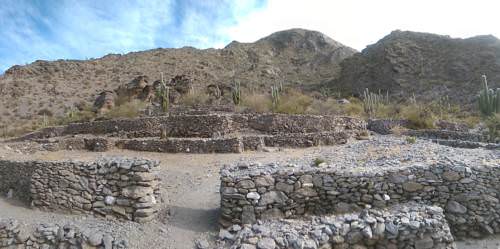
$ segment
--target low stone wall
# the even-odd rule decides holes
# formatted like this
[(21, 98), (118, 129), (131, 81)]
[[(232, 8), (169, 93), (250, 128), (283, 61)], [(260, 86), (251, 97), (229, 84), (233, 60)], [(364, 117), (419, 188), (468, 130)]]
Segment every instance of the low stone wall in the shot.
[(433, 139), (432, 141), (439, 144), (458, 148), (465, 148), (470, 149), (481, 148), (495, 150), (500, 150), (500, 144), (488, 143), (477, 142), (460, 140), (456, 140), (438, 139)]
[(173, 153), (241, 153), (243, 150), (243, 145), (240, 138), (215, 138), (193, 139), (181, 139), (169, 138), (167, 139), (142, 139), (120, 140), (115, 143), (118, 148), (139, 151), (164, 152)]
[(363, 120), (346, 117), (307, 115), (263, 114), (211, 114), (209, 115), (179, 115), (130, 119), (110, 120), (70, 124), (66, 126), (52, 127), (47, 128), (28, 134), (12, 141), (20, 141), (40, 139), (80, 134), (106, 134), (113, 136), (132, 138), (147, 137), (159, 137), (163, 130), (168, 137), (193, 137), (210, 138), (223, 136), (236, 133), (243, 133), (248, 130), (251, 133), (267, 134), (288, 133), (310, 133), (337, 132), (346, 130), (353, 131), (365, 130), (366, 124)]
[(157, 211), (157, 207), (160, 200), (159, 179), (152, 171), (159, 163), (155, 161), (143, 160), (134, 160), (115, 158), (111, 158), (93, 162), (35, 162), (36, 169), (31, 178), (31, 192), (32, 204), (36, 207), (43, 209), (76, 212), (88, 212), (140, 222), (148, 221), (154, 218)]
[(466, 162), (453, 162), (446, 160), (442, 160), (426, 165), (421, 163), (401, 168), (387, 166), (375, 170), (361, 167), (355, 168), (320, 168), (309, 165), (282, 167), (262, 166), (243, 169), (236, 167), (227, 167), (221, 170), (221, 216), (223, 224), (244, 224), (253, 223), (257, 219), (276, 217), (296, 218), (308, 214), (325, 214), (351, 212), (366, 206), (379, 207), (379, 208), (412, 201), (439, 206), (445, 209), (446, 217), (454, 234), (459, 237), (466, 236), (478, 237), (485, 234), (500, 233), (500, 208), (500, 163), (492, 165), (471, 165)]
[(266, 134), (287, 133), (310, 133), (335, 132), (345, 130), (362, 130), (366, 129), (366, 125), (365, 121), (356, 118), (336, 116), (306, 115), (297, 115), (277, 114), (272, 113), (268, 114), (237, 114), (232, 117), (234, 124), (238, 130), (243, 130), (247, 129), (261, 132)]
[(221, 136), (232, 132), (231, 121), (230, 116), (215, 114), (213, 115), (194, 115), (176, 116), (148, 117), (132, 119), (125, 119), (109, 120), (79, 123), (75, 123), (64, 126), (46, 128), (26, 135), (13, 141), (20, 141), (80, 134), (109, 134), (118, 136), (141, 137), (149, 137), (160, 136), (162, 129), (166, 131), (168, 136), (173, 137), (207, 137)]
[(13, 197), (18, 198), (31, 203), (34, 207), (46, 210), (57, 210), (69, 212), (92, 213), (140, 222), (145, 222), (155, 218), (160, 201), (159, 180), (154, 170), (159, 163), (155, 161), (136, 159), (104, 158), (94, 162), (54, 161), (28, 161), (24, 162), (0, 161), (0, 185), (3, 192), (13, 189)]
[(222, 232), (222, 238), (230, 241), (232, 248), (334, 248), (364, 248), (368, 249), (383, 248), (405, 248), (426, 249), (435, 248), (450, 249), (455, 248), (454, 240), (444, 216), (441, 208), (437, 207), (415, 205), (398, 206), (387, 209), (379, 210), (371, 209), (347, 215), (310, 217), (306, 220), (293, 220), (265, 221), (254, 225), (234, 226)]
[(35, 164), (31, 162), (21, 162), (5, 160), (0, 160), (0, 195), (3, 197), (7, 196), (11, 199), (13, 197), (26, 203), (30, 203), (30, 180), (32, 175), (35, 170)]
[(431, 129), (427, 129), (423, 130), (408, 130), (403, 133), (406, 135), (425, 138), (434, 139), (457, 140), (477, 142), (487, 141), (487, 137), (480, 134), (472, 133), (468, 132), (452, 131), (441, 130)]
[(81, 248), (117, 249), (123, 249), (127, 248), (127, 242), (115, 240), (111, 235), (94, 229), (84, 230), (72, 225), (61, 226), (56, 224), (39, 224), (33, 232), (19, 226), (19, 222), (13, 219), (0, 219), (0, 248)]

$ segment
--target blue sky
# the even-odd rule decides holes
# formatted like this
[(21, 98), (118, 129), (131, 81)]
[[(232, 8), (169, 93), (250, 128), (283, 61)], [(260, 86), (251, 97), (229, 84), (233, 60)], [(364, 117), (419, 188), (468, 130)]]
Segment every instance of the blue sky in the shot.
[(161, 47), (174, 47), (191, 46), (202, 48), (223, 46), (231, 41), (231, 37), (223, 33), (223, 28), (237, 25), (239, 19), (254, 11), (265, 8), (266, 0), (146, 0), (10, 0), (2, 0), (0, 8), (0, 73), (16, 63), (22, 65), (38, 59), (50, 60), (61, 59), (81, 59), (104, 56), (109, 53), (124, 53)]
[(425, 0), (413, 1), (391, 0), (194, 0), (1, 0), (0, 9), (0, 73), (15, 64), (26, 64), (38, 59), (48, 60), (97, 58), (110, 53), (124, 53), (162, 47), (173, 47), (192, 46), (200, 48), (214, 47), (221, 48), (234, 39), (241, 42), (251, 42), (277, 31), (292, 28), (303, 28), (319, 31), (344, 44), (360, 50), (375, 42), (396, 29), (435, 33), (465, 38), (470, 36), (490, 34), (500, 37), (500, 16), (497, 12), (500, 8), (500, 0)]

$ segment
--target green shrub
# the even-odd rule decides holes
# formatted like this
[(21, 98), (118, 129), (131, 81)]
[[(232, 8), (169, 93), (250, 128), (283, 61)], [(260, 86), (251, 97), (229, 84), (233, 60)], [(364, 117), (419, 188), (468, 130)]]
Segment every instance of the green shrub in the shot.
[(416, 139), (417, 141), (416, 137), (412, 136), (408, 136), (407, 138), (406, 136), (406, 141), (407, 143), (412, 144), (416, 143)]
[(315, 158), (313, 162), (314, 166), (318, 167), (319, 165), (325, 162), (325, 160), (321, 158)]

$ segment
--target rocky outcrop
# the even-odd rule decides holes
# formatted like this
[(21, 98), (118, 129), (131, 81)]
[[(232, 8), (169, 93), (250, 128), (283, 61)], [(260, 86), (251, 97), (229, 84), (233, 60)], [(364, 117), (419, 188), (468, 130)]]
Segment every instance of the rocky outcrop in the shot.
[(103, 113), (107, 112), (113, 108), (115, 107), (116, 95), (113, 91), (105, 91), (100, 93), (98, 97), (96, 99), (93, 106), (95, 112), (99, 113)]
[(418, 100), (425, 101), (435, 100), (442, 96), (448, 96), (454, 102), (471, 105), (480, 89), (483, 73), (488, 76), (493, 87), (500, 87), (500, 40), (492, 36), (479, 36), (466, 39), (455, 39), (448, 36), (404, 31), (395, 31), (369, 47), (341, 63), (342, 69), (340, 78), (329, 83), (331, 87), (342, 90), (359, 96), (366, 87), (373, 91), (383, 90), (398, 98), (416, 95)]

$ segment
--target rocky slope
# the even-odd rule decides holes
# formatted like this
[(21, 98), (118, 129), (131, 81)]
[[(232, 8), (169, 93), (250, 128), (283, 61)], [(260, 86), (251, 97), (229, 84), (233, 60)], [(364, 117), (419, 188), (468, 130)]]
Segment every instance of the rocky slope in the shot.
[(431, 100), (441, 96), (449, 95), (450, 99), (454, 100), (463, 104), (471, 104), (482, 85), (481, 75), (486, 73), (492, 86), (500, 87), (500, 40), (492, 36), (478, 36), (466, 39), (454, 39), (446, 36), (424, 33), (395, 31), (373, 45), (369, 46), (361, 52), (343, 61), (340, 79), (329, 82), (330, 86), (348, 93), (359, 94), (366, 88), (375, 91), (379, 90), (386, 91), (395, 96), (410, 96), (414, 93), (421, 100)]
[(272, 84), (283, 81), (285, 85), (318, 84), (323, 81), (336, 78), (340, 70), (339, 62), (357, 52), (353, 49), (345, 46), (318, 32), (299, 29), (293, 29), (275, 33), (252, 43), (241, 43), (234, 41), (222, 49), (209, 49), (203, 50), (187, 47), (176, 49), (158, 49), (121, 55), (111, 54), (98, 59), (80, 60), (37, 61), (25, 66), (12, 66), (0, 79), (0, 126), (25, 123), (32, 120), (41, 119), (39, 113), (45, 109), (57, 115), (61, 115), (76, 104), (82, 101), (92, 103), (99, 93), (105, 90), (114, 90), (119, 86), (125, 85), (141, 74), (153, 81), (160, 79), (160, 73), (163, 72), (167, 80), (177, 75), (186, 75), (193, 83), (194, 87), (203, 91), (208, 86), (214, 84), (230, 85), (234, 76), (245, 88), (260, 91), (268, 90)]

